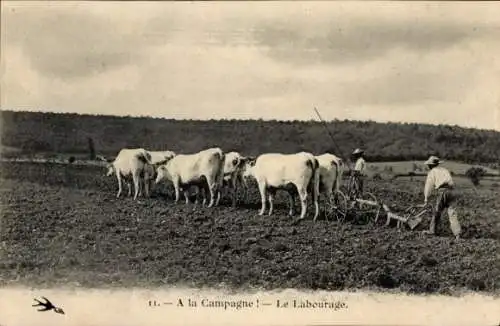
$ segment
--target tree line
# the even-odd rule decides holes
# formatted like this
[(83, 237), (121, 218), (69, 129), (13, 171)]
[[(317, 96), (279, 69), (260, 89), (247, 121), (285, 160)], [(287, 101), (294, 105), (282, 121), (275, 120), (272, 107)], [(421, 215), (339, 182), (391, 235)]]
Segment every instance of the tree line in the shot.
[(124, 117), (60, 113), (18, 112), (1, 110), (2, 132), (1, 145), (17, 148), (26, 153), (40, 152), (49, 153), (81, 153), (88, 152), (89, 138), (94, 141), (95, 150), (100, 153), (114, 155), (122, 147), (143, 147), (158, 150), (172, 150), (180, 152), (194, 152), (207, 147), (218, 146), (227, 151), (236, 150), (248, 155), (257, 155), (263, 152), (295, 152), (305, 150), (318, 154), (324, 152), (331, 152), (341, 156), (346, 156), (356, 147), (364, 148), (368, 159), (372, 161), (390, 161), (423, 160), (432, 154), (451, 160), (467, 163), (490, 163), (497, 166), (500, 161), (500, 132), (445, 125), (435, 125), (411, 123), (381, 123), (370, 121), (335, 120), (325, 123), (333, 138), (333, 143), (323, 123), (315, 121), (216, 120), (201, 121), (197, 120), (180, 120), (143, 117)]

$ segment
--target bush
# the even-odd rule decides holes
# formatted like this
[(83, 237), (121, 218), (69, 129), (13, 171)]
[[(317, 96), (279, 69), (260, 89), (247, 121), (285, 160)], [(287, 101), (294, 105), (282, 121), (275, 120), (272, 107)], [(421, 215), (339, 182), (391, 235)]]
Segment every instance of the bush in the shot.
[(485, 169), (484, 169), (480, 167), (470, 167), (465, 173), (466, 176), (470, 179), (474, 186), (478, 186), (480, 184), (480, 180), (483, 178), (486, 173)]

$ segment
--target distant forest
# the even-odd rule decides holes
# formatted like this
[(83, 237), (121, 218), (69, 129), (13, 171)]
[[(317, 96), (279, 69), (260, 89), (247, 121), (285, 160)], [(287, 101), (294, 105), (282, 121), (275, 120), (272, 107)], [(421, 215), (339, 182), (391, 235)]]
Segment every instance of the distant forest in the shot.
[(366, 149), (367, 159), (374, 161), (422, 160), (433, 154), (451, 160), (467, 163), (493, 163), (497, 165), (500, 160), (500, 132), (474, 129), (452, 126), (409, 123), (380, 123), (369, 121), (334, 120), (326, 124), (336, 143), (333, 143), (323, 123), (315, 121), (214, 120), (204, 121), (167, 119), (143, 117), (126, 117), (28, 112), (1, 111), (1, 142), (3, 146), (15, 148), (22, 153), (86, 153), (89, 147), (89, 138), (93, 139), (96, 152), (107, 155), (115, 155), (122, 148), (142, 147), (153, 150), (171, 150), (185, 153), (194, 152), (208, 147), (217, 146), (226, 151), (236, 150), (246, 155), (257, 155), (264, 152), (282, 152), (287, 153), (305, 150), (317, 154), (329, 151), (340, 156), (348, 155), (354, 148), (359, 147)]

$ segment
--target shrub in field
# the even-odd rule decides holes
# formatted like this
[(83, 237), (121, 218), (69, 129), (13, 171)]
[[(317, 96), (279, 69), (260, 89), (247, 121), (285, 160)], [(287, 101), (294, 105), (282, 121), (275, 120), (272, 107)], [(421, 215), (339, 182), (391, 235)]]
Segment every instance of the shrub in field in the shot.
[(478, 186), (480, 184), (480, 180), (483, 178), (486, 173), (485, 169), (484, 169), (480, 167), (470, 167), (465, 173), (466, 176), (470, 179), (474, 186)]

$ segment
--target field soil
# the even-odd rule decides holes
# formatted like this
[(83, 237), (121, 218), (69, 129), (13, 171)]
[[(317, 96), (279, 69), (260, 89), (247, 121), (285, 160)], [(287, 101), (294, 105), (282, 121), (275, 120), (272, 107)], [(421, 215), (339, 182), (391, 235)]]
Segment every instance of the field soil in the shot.
[[(0, 183), (1, 222), (0, 227), (0, 285), (26, 285), (45, 286), (68, 285), (91, 287), (178, 285), (224, 287), (236, 289), (255, 288), (273, 289), (280, 288), (315, 289), (392, 289), (415, 293), (452, 293), (463, 290), (499, 293), (500, 267), (498, 263), (500, 248), (500, 187), (462, 188), (458, 200), (460, 217), (464, 230), (463, 239), (456, 241), (450, 234), (446, 215), (441, 222), (443, 236), (427, 237), (418, 232), (382, 226), (384, 221), (376, 225), (347, 221), (343, 223), (321, 219), (313, 223), (311, 205), (307, 220), (295, 226), (288, 214), (286, 196), (278, 196), (275, 215), (258, 216), (260, 204), (257, 192), (253, 190), (245, 202), (236, 208), (230, 207), (230, 199), (226, 196), (219, 207), (209, 208), (173, 202), (171, 188), (158, 186), (151, 198), (134, 201), (130, 197), (116, 198), (117, 185), (114, 177), (104, 178), (104, 169), (96, 167), (23, 163), (2, 163)], [(398, 180), (369, 182), (366, 187), (383, 201), (401, 207), (422, 201), (422, 181)], [(418, 228), (428, 227), (428, 218)]]

